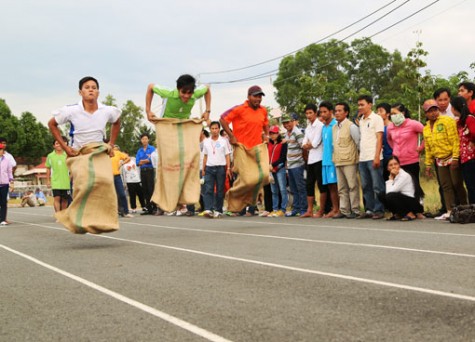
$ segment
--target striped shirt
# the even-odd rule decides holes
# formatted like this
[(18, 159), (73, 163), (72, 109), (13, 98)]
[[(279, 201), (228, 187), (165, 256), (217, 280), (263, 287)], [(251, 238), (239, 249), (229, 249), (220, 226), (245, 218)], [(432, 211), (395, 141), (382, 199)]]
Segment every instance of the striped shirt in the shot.
[(302, 131), (296, 126), (294, 126), (291, 132), (285, 131), (285, 138), (287, 141), (287, 169), (291, 169), (294, 168), (299, 167), (305, 164), (303, 157), (302, 148), (304, 135)]

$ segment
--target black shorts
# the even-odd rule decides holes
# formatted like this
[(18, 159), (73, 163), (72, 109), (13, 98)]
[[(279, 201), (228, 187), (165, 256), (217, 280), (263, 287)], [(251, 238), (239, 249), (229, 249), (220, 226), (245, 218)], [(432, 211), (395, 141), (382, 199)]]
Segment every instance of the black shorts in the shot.
[(70, 197), (70, 190), (58, 190), (52, 189), (53, 197), (61, 197), (63, 199), (69, 199)]

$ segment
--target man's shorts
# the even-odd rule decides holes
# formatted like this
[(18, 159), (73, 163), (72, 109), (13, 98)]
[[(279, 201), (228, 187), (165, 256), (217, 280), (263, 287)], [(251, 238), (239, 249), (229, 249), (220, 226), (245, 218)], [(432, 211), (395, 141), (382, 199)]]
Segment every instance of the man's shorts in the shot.
[(329, 166), (322, 166), (322, 175), (323, 183), (324, 185), (337, 183), (336, 169), (335, 166), (331, 165), (327, 165)]
[(63, 199), (69, 199), (70, 197), (70, 190), (58, 190), (52, 189), (53, 197), (61, 197)]

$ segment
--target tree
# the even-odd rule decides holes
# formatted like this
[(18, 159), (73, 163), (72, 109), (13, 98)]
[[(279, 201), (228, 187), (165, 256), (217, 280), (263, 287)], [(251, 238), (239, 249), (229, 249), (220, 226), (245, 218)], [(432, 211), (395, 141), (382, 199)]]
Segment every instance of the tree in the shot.
[(46, 155), (50, 152), (53, 140), (53, 139), (47, 128), (42, 124), (38, 122), (33, 114), (29, 112), (23, 112), (19, 121), (18, 132), (18, 138), (15, 144), (21, 153), (17, 155), (25, 158), (28, 164), (37, 164), (41, 161), (41, 157)]
[(121, 123), (121, 130), (119, 136), (117, 140), (117, 144), (121, 147), (123, 151), (127, 151), (132, 154), (134, 154), (140, 146), (140, 140), (137, 136), (140, 130), (140, 125), (142, 124), (144, 116), (144, 112), (142, 107), (135, 105), (133, 101), (129, 100), (122, 106)]

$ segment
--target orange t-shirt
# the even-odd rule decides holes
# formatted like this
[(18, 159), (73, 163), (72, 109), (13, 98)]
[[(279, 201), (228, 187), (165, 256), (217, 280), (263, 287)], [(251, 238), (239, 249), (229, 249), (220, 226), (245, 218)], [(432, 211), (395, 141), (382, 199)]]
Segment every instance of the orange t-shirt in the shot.
[(233, 133), (239, 143), (243, 143), (247, 148), (251, 148), (263, 142), (262, 136), (263, 132), (263, 128), (269, 124), (267, 112), (266, 108), (261, 106), (256, 109), (251, 108), (248, 103), (248, 100), (244, 104), (233, 107), (221, 115), (221, 118), (225, 120), (228, 124), (232, 124)]

